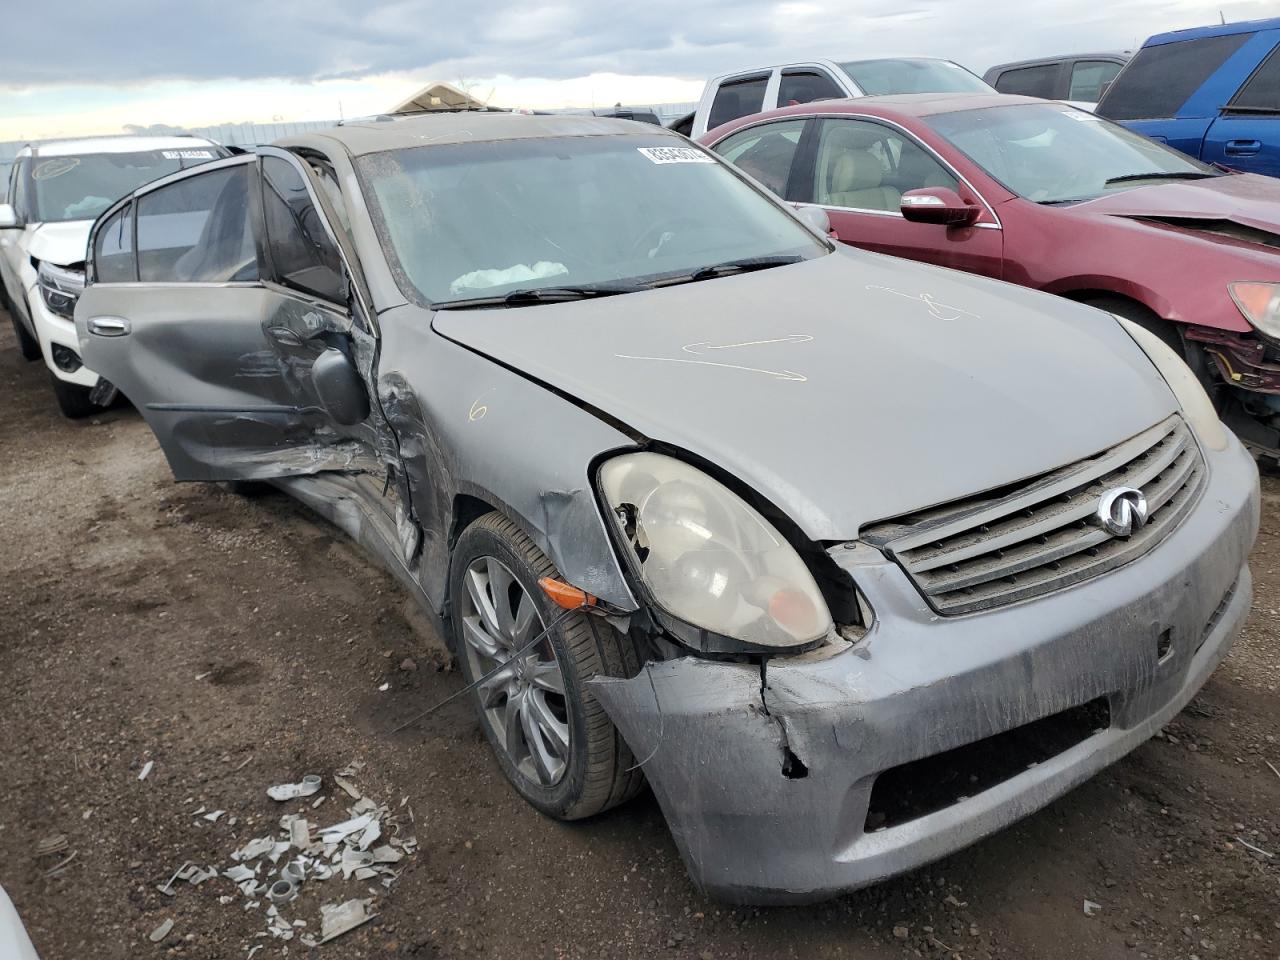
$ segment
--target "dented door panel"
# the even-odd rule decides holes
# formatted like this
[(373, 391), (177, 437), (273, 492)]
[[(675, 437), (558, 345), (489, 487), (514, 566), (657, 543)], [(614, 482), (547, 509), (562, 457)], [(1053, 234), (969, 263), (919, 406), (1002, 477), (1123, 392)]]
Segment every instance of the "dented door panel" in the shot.
[[(322, 333), (349, 326), (349, 321), (311, 306), (304, 310), (296, 300), (260, 285), (213, 286), (194, 284), (150, 285), (104, 284), (89, 286), (78, 308), (78, 330), (82, 354), (133, 403), (151, 426), (178, 480), (252, 480), (332, 469), (382, 469), (375, 454), (377, 435), (369, 425), (337, 431), (309, 388), (309, 354), (323, 348), (323, 339), (305, 341), (296, 349), (285, 350), (268, 330), (313, 326)], [(105, 316), (122, 318), (130, 328), (125, 336), (104, 337), (89, 332), (88, 320)]]
[(638, 608), (614, 553), (590, 482), (590, 466), (601, 453), (635, 446), (636, 440), (589, 412), (538, 384), (434, 333), (421, 310), (408, 306), (380, 316), (382, 338), (377, 397), (399, 442), (399, 450), (423, 536), (421, 582), (437, 611), (444, 609), (450, 554), (463, 504), (498, 509), (517, 522), (556, 565), (565, 579), (625, 611)]

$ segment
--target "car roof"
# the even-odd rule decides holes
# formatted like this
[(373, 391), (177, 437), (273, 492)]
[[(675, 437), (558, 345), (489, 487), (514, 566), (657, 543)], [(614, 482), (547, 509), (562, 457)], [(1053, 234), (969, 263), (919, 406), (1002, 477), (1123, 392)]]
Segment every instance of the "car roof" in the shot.
[(1244, 21), (1186, 29), (1154, 35), (1147, 39), (1143, 45), (1144, 47), (1195, 39), (1251, 33), (1260, 31), (1280, 29), (1280, 17), (1258, 20)]
[(805, 117), (824, 114), (872, 115), (890, 119), (897, 117), (919, 118), (960, 111), (1025, 104), (1062, 103), (1033, 97), (992, 93), (968, 93), (954, 92), (886, 95), (814, 101), (746, 116), (725, 124), (709, 132), (724, 129), (725, 133), (714, 139), (718, 142), (730, 133), (769, 119), (788, 117)]
[[(313, 135), (339, 141), (355, 156), (413, 147), (445, 145), (456, 143), (583, 136), (598, 136), (641, 133), (683, 140), (679, 135), (652, 124), (628, 120), (580, 115), (539, 115), (492, 111), (466, 111), (406, 116), (384, 116), (347, 123), (317, 132)], [(288, 138), (278, 142), (283, 146), (298, 145), (309, 138)]]
[(89, 138), (74, 140), (61, 140), (24, 147), (18, 156), (56, 157), (82, 154), (129, 153), (171, 149), (189, 149), (195, 146), (217, 146), (211, 140), (193, 136), (124, 136)]
[(1074, 53), (1034, 58), (997, 64), (987, 69), (984, 75), (989, 75), (994, 71), (1002, 71), (1012, 68), (1040, 65), (1071, 60), (1110, 59), (1129, 60), (1132, 56), (1132, 50), (1111, 50), (1080, 53)]

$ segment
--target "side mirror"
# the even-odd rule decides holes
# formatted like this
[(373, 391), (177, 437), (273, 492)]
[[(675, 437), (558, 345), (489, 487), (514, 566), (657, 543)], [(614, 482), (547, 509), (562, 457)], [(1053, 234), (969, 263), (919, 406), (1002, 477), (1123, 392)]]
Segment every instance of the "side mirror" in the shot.
[(967, 226), (972, 224), (981, 213), (981, 208), (964, 202), (954, 190), (941, 187), (930, 187), (908, 191), (902, 195), (900, 203), (901, 214), (907, 221), (955, 226)]
[(0, 229), (11, 229), (25, 226), (20, 220), (14, 207), (8, 203), (0, 203)]
[(322, 405), (335, 422), (341, 425), (350, 426), (363, 422), (370, 414), (369, 399), (363, 379), (350, 358), (340, 350), (331, 347), (322, 352), (312, 365), (312, 381)]
[(802, 206), (796, 205), (796, 213), (800, 220), (823, 239), (828, 239), (831, 229), (829, 217), (827, 213), (823, 208), (814, 206)]

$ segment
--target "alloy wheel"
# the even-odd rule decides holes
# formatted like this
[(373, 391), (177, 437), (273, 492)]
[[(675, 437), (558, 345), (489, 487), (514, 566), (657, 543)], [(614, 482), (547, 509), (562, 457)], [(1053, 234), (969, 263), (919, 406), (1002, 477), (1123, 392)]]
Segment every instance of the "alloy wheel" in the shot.
[(548, 636), (517, 657), (517, 652), (545, 629), (536, 603), (504, 563), (493, 557), (478, 557), (467, 568), (460, 613), (466, 654), (473, 677), (480, 677), (500, 666), (496, 673), (477, 688), (481, 706), (501, 748), (521, 775), (542, 786), (552, 786), (564, 776), (570, 754), (570, 730), (564, 676)]

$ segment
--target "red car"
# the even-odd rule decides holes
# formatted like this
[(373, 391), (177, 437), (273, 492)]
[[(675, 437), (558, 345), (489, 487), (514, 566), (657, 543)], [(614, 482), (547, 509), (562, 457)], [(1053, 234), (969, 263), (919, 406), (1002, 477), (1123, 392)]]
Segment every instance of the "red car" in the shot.
[(1179, 349), (1213, 395), (1224, 420), (1258, 452), (1280, 459), (1280, 180), (1211, 167), (1070, 105), (1025, 97), (981, 94), (920, 94), (807, 103), (740, 119), (706, 133), (699, 141), (732, 161), (787, 201), (824, 208), (838, 239), (861, 248), (978, 273), (1079, 300), (1136, 320)]

